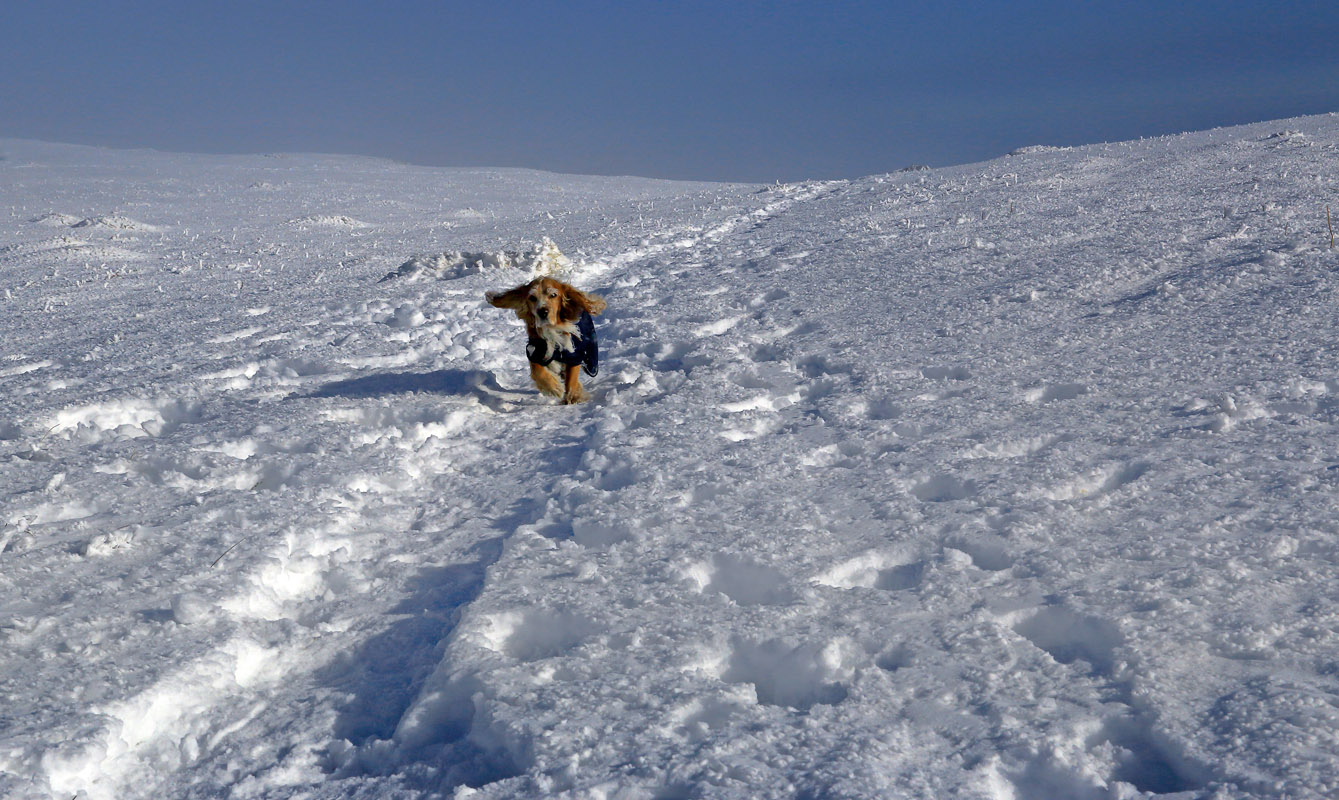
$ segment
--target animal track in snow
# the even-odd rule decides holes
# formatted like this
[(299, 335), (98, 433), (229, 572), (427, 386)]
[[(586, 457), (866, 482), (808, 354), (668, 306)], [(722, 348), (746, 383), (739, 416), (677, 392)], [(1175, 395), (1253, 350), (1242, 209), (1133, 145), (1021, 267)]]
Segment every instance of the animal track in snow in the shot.
[(774, 568), (731, 555), (718, 555), (712, 561), (695, 564), (686, 569), (686, 575), (702, 593), (720, 593), (740, 606), (755, 605), (776, 605), (789, 603), (797, 599), (797, 594), (787, 583), (784, 574)]
[(701, 355), (695, 356), (690, 355), (697, 346), (696, 342), (684, 341), (670, 344), (662, 343), (644, 346), (641, 352), (656, 359), (652, 364), (652, 368), (660, 372), (686, 372), (695, 367), (709, 362), (709, 358)]
[(766, 305), (786, 299), (790, 296), (786, 290), (777, 288), (755, 296), (749, 302), (749, 308), (760, 308)]
[[(1148, 796), (1198, 791), (1209, 784), (1210, 770), (1179, 752), (1169, 739), (1158, 734), (1148, 714), (1133, 707), (1129, 689), (1120, 679), (1117, 653), (1125, 641), (1118, 627), (1109, 621), (1053, 605), (1007, 615), (1001, 620), (1060, 665), (1082, 661), (1089, 666), (1089, 681), (1101, 718), (1074, 740), (1052, 739), (1040, 746), (1032, 746), (1019, 764), (1002, 771), (997, 763), (988, 769), (1011, 785), (1001, 797), (1059, 796), (1096, 799), (1133, 796), (1129, 789)], [(1119, 697), (1109, 697), (1114, 687)]]
[(669, 715), (669, 727), (672, 732), (694, 741), (700, 740), (726, 725), (730, 720), (744, 710), (747, 704), (741, 699), (724, 697), (716, 698), (694, 699), (680, 705), (672, 710)]
[(1136, 715), (1108, 718), (1093, 739), (1090, 746), (1108, 745), (1115, 750), (1116, 764), (1111, 776), (1112, 780), (1131, 784), (1137, 791), (1157, 795), (1190, 792), (1205, 788), (1210, 774), (1207, 769), (1176, 753), (1151, 725)]
[(753, 347), (750, 352), (750, 357), (753, 361), (761, 363), (782, 361), (786, 359), (786, 354), (784, 350), (780, 345), (773, 343), (764, 343)]
[[(572, 540), (584, 547), (597, 550), (607, 549), (618, 543), (631, 540), (638, 536), (633, 528), (623, 524), (612, 524), (589, 519), (574, 519), (569, 526)], [(545, 534), (545, 528), (540, 528), (541, 534)]]
[(997, 543), (975, 540), (956, 539), (949, 542), (948, 547), (966, 553), (977, 568), (986, 571), (1002, 571), (1014, 565), (1014, 560), (1003, 546)]
[(777, 394), (793, 394), (798, 381), (793, 373), (781, 366), (768, 363), (755, 363), (746, 368), (730, 374), (730, 381), (743, 389), (762, 390)]
[(879, 398), (866, 398), (859, 401), (853, 409), (856, 413), (861, 414), (871, 420), (882, 421), (895, 419), (902, 415), (902, 408), (890, 398)]
[(857, 469), (861, 467), (863, 462), (858, 458), (866, 453), (866, 448), (864, 443), (858, 440), (847, 440), (836, 444), (819, 447), (799, 457), (799, 463), (805, 467), (818, 468), (826, 468), (833, 467), (845, 469)]
[(876, 552), (867, 553), (845, 562), (815, 577), (816, 583), (837, 588), (848, 589), (857, 587), (879, 589), (887, 591), (899, 591), (915, 588), (923, 578), (927, 563), (905, 552)]
[(1068, 501), (1088, 497), (1098, 497), (1110, 494), (1139, 479), (1149, 470), (1150, 465), (1144, 462), (1113, 465), (1098, 469), (1052, 488), (1037, 490), (1032, 496), (1058, 501)]
[(911, 493), (918, 499), (925, 502), (947, 502), (968, 499), (977, 494), (978, 488), (975, 482), (969, 479), (965, 480), (950, 474), (941, 474), (925, 479), (911, 487)]
[(747, 369), (733, 373), (730, 377), (732, 383), (747, 390), (762, 390), (762, 392), (741, 400), (723, 403), (719, 406), (723, 412), (733, 414), (758, 411), (765, 412), (774, 412), (793, 405), (801, 399), (804, 390), (797, 389), (797, 381), (793, 373), (770, 364), (755, 364)]
[(730, 317), (716, 320), (696, 323), (691, 327), (700, 336), (718, 336), (727, 332), (734, 327), (741, 321), (742, 317)]
[(498, 653), (523, 662), (533, 662), (566, 654), (596, 632), (597, 628), (590, 619), (565, 611), (539, 608), (497, 613), (483, 620), (482, 640), (485, 646)]
[(839, 362), (822, 355), (815, 354), (802, 357), (798, 360), (796, 365), (805, 377), (812, 380), (826, 376), (840, 376), (849, 375), (853, 371), (851, 366), (843, 362)]
[(1109, 674), (1115, 666), (1115, 651), (1123, 642), (1123, 637), (1116, 625), (1105, 620), (1081, 614), (1059, 606), (1046, 606), (1012, 620), (1011, 626), (1014, 631), (1037, 647), (1045, 651), (1058, 663), (1068, 664), (1080, 659), (1087, 662), (1095, 673), (1101, 675)]
[(875, 664), (881, 669), (891, 672), (910, 666), (916, 661), (913, 651), (906, 644), (900, 644), (883, 650), (875, 657)]
[(638, 470), (630, 464), (615, 462), (605, 466), (596, 473), (594, 483), (601, 491), (615, 492), (632, 486), (638, 482), (639, 478)]
[(860, 662), (861, 655), (853, 643), (839, 639), (824, 643), (812, 642), (795, 643), (785, 639), (777, 638), (759, 642), (737, 639), (732, 644), (730, 653), (724, 661), (720, 678), (727, 683), (752, 684), (758, 703), (790, 708), (799, 711), (808, 711), (815, 705), (835, 705), (846, 699), (856, 664)]

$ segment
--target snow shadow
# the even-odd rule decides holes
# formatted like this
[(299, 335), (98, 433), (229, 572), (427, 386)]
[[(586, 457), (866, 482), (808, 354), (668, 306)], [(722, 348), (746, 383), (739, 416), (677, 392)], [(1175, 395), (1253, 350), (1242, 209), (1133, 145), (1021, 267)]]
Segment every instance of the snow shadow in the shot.
[(501, 552), (502, 536), (481, 542), (470, 551), (478, 560), (424, 569), (409, 583), (409, 596), (388, 613), (405, 617), (370, 639), (360, 648), (325, 668), (319, 676), (321, 683), (347, 693), (350, 698), (338, 715), (334, 727), (335, 738), (346, 740), (356, 747), (391, 738), (402, 716), (416, 697), (423, 682), (441, 660), (443, 648), (459, 621), (461, 609), (471, 603), (482, 589), (486, 568), (497, 560)]
[[(437, 726), (428, 740), (404, 742), (395, 736), (437, 670), (465, 609), (482, 591), (486, 570), (500, 558), (505, 534), (480, 542), (468, 551), (477, 560), (422, 569), (409, 584), (410, 596), (386, 613), (405, 616), (350, 654), (317, 674), (324, 684), (348, 697), (334, 722), (331, 743), (325, 754), (324, 770), (335, 780), (358, 780), (364, 776), (394, 776), (395, 782), (412, 796), (450, 796), (458, 787), (478, 787), (520, 775), (528, 767), (504, 747), (478, 743), (467, 738), (474, 716), (473, 702), (453, 703), (447, 714), (431, 721)], [(466, 699), (473, 692), (473, 680), (465, 680)]]
[(330, 382), (301, 397), (306, 398), (333, 398), (364, 399), (404, 394), (420, 393), (474, 397), (482, 404), (494, 410), (501, 410), (502, 403), (523, 402), (528, 396), (501, 387), (493, 373), (482, 370), (445, 369), (424, 373), (405, 372), (397, 373), (382, 373)]

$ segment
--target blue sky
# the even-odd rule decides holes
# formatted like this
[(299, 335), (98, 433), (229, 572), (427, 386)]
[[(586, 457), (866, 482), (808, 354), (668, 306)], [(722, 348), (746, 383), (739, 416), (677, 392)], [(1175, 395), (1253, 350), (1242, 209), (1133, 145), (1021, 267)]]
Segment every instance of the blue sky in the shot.
[(973, 3), (833, 2), (509, 2), (134, 2), (8, 2), (0, 26), (0, 136), (193, 152), (332, 152), (377, 155), (420, 164), (531, 167), (564, 172), (761, 181), (860, 176), (920, 163), (936, 166), (982, 160), (1025, 145), (1111, 141), (1339, 109), (1339, 2), (979, 2)]

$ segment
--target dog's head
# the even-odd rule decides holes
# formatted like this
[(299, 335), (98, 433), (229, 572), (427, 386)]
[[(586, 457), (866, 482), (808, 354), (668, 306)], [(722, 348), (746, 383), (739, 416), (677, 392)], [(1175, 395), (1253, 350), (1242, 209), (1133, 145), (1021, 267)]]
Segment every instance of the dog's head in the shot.
[(601, 298), (584, 293), (569, 285), (551, 278), (543, 277), (501, 293), (488, 292), (485, 296), (487, 301), (494, 306), (511, 310), (531, 328), (541, 330), (547, 327), (573, 323), (580, 318), (583, 311), (598, 315), (607, 306)]

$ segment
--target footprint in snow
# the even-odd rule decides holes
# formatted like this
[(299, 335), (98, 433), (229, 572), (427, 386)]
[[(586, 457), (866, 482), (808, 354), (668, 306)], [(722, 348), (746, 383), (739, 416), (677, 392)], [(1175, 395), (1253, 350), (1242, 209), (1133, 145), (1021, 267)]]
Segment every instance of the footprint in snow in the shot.
[(977, 540), (955, 539), (947, 543), (947, 548), (964, 553), (969, 557), (973, 566), (984, 571), (997, 572), (1005, 570), (1013, 566), (1014, 560), (1003, 545), (995, 542)]
[[(1086, 666), (1092, 694), (1100, 698), (1100, 707), (1108, 711), (1094, 734), (1083, 740), (1088, 759), (1104, 766), (1106, 784), (1126, 783), (1142, 795), (1159, 795), (1198, 791), (1207, 785), (1213, 776), (1208, 768), (1172, 745), (1171, 739), (1155, 730), (1153, 716), (1135, 707), (1127, 689), (1111, 699), (1112, 677), (1119, 666), (1118, 654), (1125, 640), (1118, 626), (1107, 620), (1054, 605), (1007, 614), (1000, 620), (1030, 644), (1044, 652), (1057, 664), (1068, 665), (1079, 662)], [(1002, 774), (1023, 796), (1034, 796), (1044, 788), (1047, 793), (1061, 792), (1074, 796), (1092, 795), (1092, 767), (1079, 771), (1067, 759), (1057, 760), (1053, 751), (1040, 747), (1017, 768)], [(1045, 787), (1038, 784), (1038, 775), (1045, 775)]]
[(815, 577), (814, 583), (839, 589), (867, 588), (893, 592), (913, 589), (922, 582), (928, 564), (907, 551), (877, 552), (867, 553), (844, 562)]
[(796, 643), (783, 637), (760, 641), (737, 639), (732, 641), (729, 653), (723, 661), (720, 679), (729, 684), (752, 684), (758, 703), (807, 711), (815, 705), (837, 705), (847, 698), (855, 669), (866, 657), (853, 643), (839, 638), (828, 642), (807, 641)]
[(979, 491), (976, 482), (969, 479), (965, 480), (950, 474), (939, 474), (926, 479), (916, 484), (911, 487), (911, 494), (919, 500), (933, 503), (948, 502), (969, 499), (975, 496)]
[(485, 647), (505, 656), (523, 662), (532, 662), (561, 656), (569, 653), (599, 631), (598, 626), (590, 619), (567, 611), (539, 608), (496, 613), (482, 619), (479, 634)]
[(799, 596), (789, 585), (784, 574), (774, 568), (732, 555), (717, 555), (713, 560), (692, 565), (685, 572), (685, 577), (703, 594), (719, 593), (740, 606), (758, 605), (784, 605), (796, 600)]

